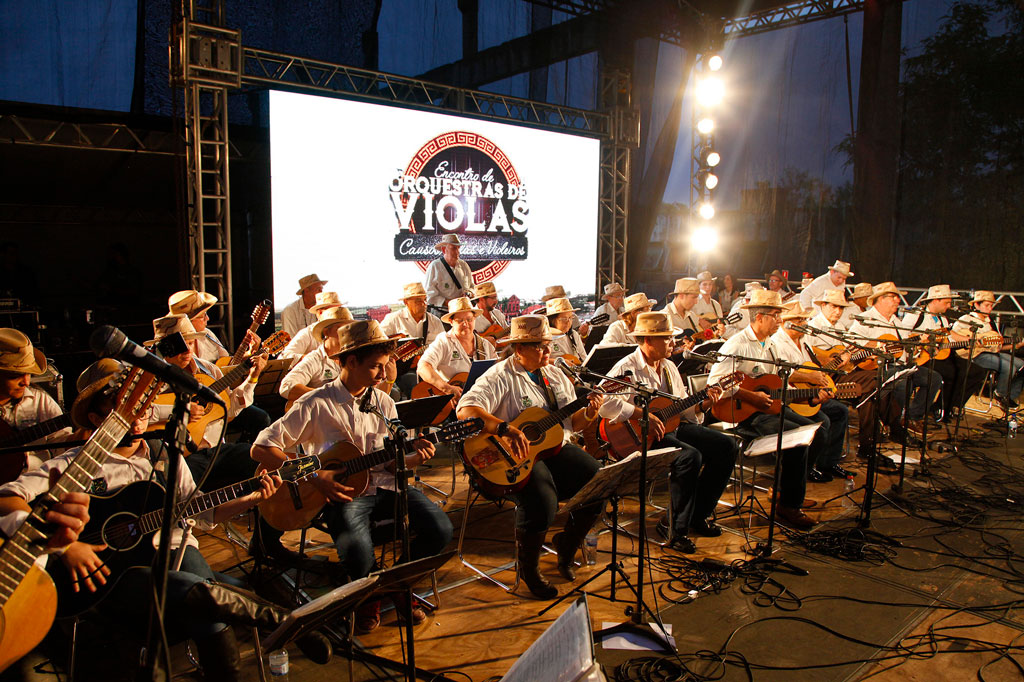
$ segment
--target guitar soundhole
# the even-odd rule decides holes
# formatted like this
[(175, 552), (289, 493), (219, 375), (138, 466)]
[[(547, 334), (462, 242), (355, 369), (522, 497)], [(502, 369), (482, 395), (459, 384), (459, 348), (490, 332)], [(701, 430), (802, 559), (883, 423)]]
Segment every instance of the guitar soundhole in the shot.
[(521, 429), (525, 436), (531, 444), (534, 444), (541, 441), (544, 434), (540, 430), (535, 422), (531, 422), (522, 426)]
[[(112, 523), (108, 523), (103, 534), (103, 540), (113, 551), (124, 551), (135, 546), (142, 534), (137, 524), (137, 517), (130, 515), (120, 514), (111, 518)], [(122, 518), (114, 522), (118, 515)]]

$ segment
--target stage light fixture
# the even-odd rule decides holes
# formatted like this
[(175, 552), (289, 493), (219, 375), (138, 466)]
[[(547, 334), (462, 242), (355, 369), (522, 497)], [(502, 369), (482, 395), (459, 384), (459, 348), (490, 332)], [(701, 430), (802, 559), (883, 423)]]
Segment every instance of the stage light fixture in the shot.
[(708, 167), (713, 167), (717, 166), (720, 162), (721, 158), (718, 152), (714, 151), (711, 151), (706, 154), (705, 158), (705, 162)]
[(698, 81), (696, 87), (696, 96), (699, 105), (706, 108), (714, 107), (721, 103), (724, 95), (724, 85), (721, 79), (717, 77), (706, 77)]
[(714, 121), (709, 118), (704, 118), (697, 122), (697, 128), (698, 132), (704, 135), (710, 134), (714, 129)]
[(717, 186), (718, 182), (718, 177), (712, 173), (708, 173), (705, 177), (704, 182), (706, 189), (713, 190)]
[(709, 225), (702, 225), (694, 230), (691, 236), (691, 245), (693, 249), (699, 252), (707, 252), (712, 250), (718, 245), (719, 237), (717, 229)]
[(723, 66), (723, 62), (722, 58), (718, 55), (712, 55), (707, 61), (707, 66), (710, 71), (717, 71)]
[(715, 210), (713, 205), (709, 202), (705, 202), (700, 205), (699, 210), (699, 214), (704, 220), (709, 220), (713, 218), (715, 214)]

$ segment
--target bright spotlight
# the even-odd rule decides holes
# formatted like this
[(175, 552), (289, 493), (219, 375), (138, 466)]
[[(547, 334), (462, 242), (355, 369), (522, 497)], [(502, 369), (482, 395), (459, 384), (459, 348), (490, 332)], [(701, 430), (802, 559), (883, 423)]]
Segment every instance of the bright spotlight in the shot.
[(702, 203), (699, 208), (699, 214), (703, 219), (708, 220), (712, 219), (715, 214), (715, 209), (711, 203)]
[(724, 85), (721, 79), (717, 77), (707, 77), (698, 81), (696, 87), (696, 96), (699, 105), (707, 108), (714, 107), (721, 103), (724, 95)]
[(705, 178), (705, 187), (710, 190), (714, 189), (718, 183), (718, 179), (716, 175), (712, 173), (708, 173)]
[(710, 151), (706, 156), (705, 161), (708, 167), (714, 167), (718, 165), (721, 159), (720, 154), (714, 151)]
[(713, 55), (708, 59), (707, 64), (710, 71), (718, 71), (722, 67), (723, 63), (722, 58), (718, 55)]
[(691, 237), (691, 245), (693, 249), (699, 252), (709, 252), (717, 246), (719, 240), (719, 236), (716, 228), (708, 225), (704, 225), (694, 230)]
[(710, 134), (714, 129), (714, 121), (709, 118), (702, 118), (697, 124), (697, 128), (698, 132), (704, 135)]

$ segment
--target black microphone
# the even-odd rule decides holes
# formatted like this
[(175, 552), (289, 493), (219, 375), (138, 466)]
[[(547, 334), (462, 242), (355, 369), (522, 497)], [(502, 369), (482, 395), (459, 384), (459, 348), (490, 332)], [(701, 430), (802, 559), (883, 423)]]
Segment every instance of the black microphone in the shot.
[(919, 313), (923, 314), (927, 312), (927, 309), (917, 306), (899, 306), (898, 310), (904, 312)]
[(121, 330), (109, 325), (104, 325), (97, 328), (90, 336), (90, 347), (99, 358), (114, 358), (136, 366), (148, 372), (177, 389), (195, 396), (199, 402), (206, 403), (213, 402), (223, 407), (224, 403), (217, 393), (197, 380), (193, 375), (180, 368), (169, 363), (127, 338)]
[(684, 359), (691, 359), (711, 363), (717, 362), (718, 354), (712, 351), (707, 354), (701, 354), (688, 350), (684, 350), (682, 353)]
[(373, 391), (371, 386), (364, 390), (364, 393), (360, 400), (359, 407), (359, 411), (363, 413), (368, 413), (372, 411), (371, 400)]
[(579, 373), (576, 368), (569, 363), (562, 357), (557, 357), (554, 365), (572, 377), (579, 378)]
[(855, 320), (861, 322), (869, 321), (872, 319), (865, 315), (852, 315), (851, 317)]

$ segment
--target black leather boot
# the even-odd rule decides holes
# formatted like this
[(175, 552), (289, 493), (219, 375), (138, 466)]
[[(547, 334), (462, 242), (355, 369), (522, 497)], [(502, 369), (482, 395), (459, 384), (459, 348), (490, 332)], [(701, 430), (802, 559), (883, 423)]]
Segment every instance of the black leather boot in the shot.
[[(272, 631), (283, 621), (288, 614), (286, 610), (262, 598), (250, 591), (222, 583), (210, 582), (200, 582), (189, 589), (184, 598), (184, 606), (189, 612), (212, 622), (222, 622), (259, 628), (266, 631)], [(314, 631), (296, 640), (296, 644), (307, 657), (315, 663), (322, 664), (329, 662), (333, 653), (330, 641), (321, 633)]]
[(518, 559), (520, 576), (533, 595), (540, 599), (553, 599), (558, 596), (558, 592), (539, 572), (539, 559), (545, 537), (545, 532), (534, 533), (518, 532)]
[(236, 682), (242, 679), (241, 672), (239, 649), (232, 626), (228, 625), (222, 631), (206, 637), (194, 639), (198, 661), (203, 671), (203, 675), (205, 679), (218, 682)]
[(571, 581), (576, 579), (574, 563), (575, 557), (587, 534), (596, 522), (602, 512), (600, 508), (594, 512), (589, 512), (578, 510), (570, 514), (567, 520), (563, 531), (554, 536), (553, 541), (556, 547), (558, 561), (557, 565), (560, 575)]

